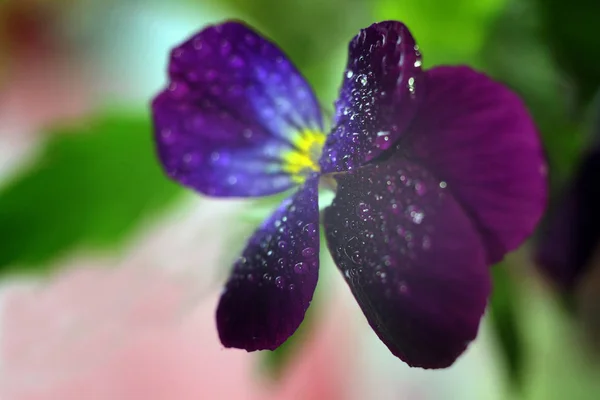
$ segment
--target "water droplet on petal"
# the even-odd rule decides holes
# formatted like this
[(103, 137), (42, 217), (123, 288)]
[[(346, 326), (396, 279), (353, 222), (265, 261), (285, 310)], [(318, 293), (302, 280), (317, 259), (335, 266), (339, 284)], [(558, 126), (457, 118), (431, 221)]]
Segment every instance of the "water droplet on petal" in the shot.
[(284, 288), (285, 284), (285, 278), (281, 276), (277, 276), (275, 279), (275, 283), (277, 287), (281, 289)]
[(407, 211), (412, 220), (415, 224), (421, 224), (425, 215), (423, 211), (416, 206), (414, 205), (410, 205), (407, 209)]
[(410, 291), (408, 285), (404, 282), (400, 282), (398, 285), (398, 290), (400, 294), (404, 295), (408, 295)]
[(362, 260), (362, 256), (358, 250), (357, 250), (353, 252), (350, 257), (353, 263), (357, 264), (361, 264)]
[(302, 250), (302, 256), (306, 258), (308, 258), (314, 256), (316, 252), (314, 248), (310, 247), (308, 247)]
[(377, 137), (375, 139), (375, 146), (383, 150), (390, 148), (392, 141), (390, 138), (390, 132), (385, 131), (381, 131), (377, 133)]
[(307, 264), (306, 264), (302, 262), (299, 262), (294, 265), (294, 272), (298, 274), (302, 274), (306, 272), (307, 268)]
[(303, 228), (303, 232), (305, 232), (308, 236), (312, 238), (316, 236), (317, 234), (317, 230), (316, 225), (312, 223), (307, 223)]
[(423, 237), (422, 242), (422, 248), (425, 250), (427, 250), (431, 248), (431, 238), (427, 235)]
[(367, 204), (363, 202), (360, 202), (357, 206), (356, 212), (357, 212), (358, 217), (362, 219), (365, 222), (373, 218), (371, 207)]
[(250, 139), (252, 137), (253, 133), (251, 129), (247, 128), (243, 130), (243, 135), (246, 139)]
[(423, 196), (426, 194), (427, 190), (425, 184), (419, 181), (416, 181), (415, 184), (415, 191), (419, 196)]

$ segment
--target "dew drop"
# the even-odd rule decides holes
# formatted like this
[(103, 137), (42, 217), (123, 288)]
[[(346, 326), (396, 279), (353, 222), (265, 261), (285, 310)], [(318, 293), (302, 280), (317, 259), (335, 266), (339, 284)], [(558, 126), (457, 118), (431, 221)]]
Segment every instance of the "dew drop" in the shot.
[(361, 264), (362, 260), (362, 256), (358, 250), (355, 250), (350, 256), (352, 262), (356, 264)]
[(310, 247), (306, 247), (301, 252), (303, 257), (308, 258), (314, 256), (316, 252), (314, 248)]
[(367, 77), (363, 74), (361, 74), (357, 76), (357, 80), (362, 86), (366, 86), (368, 82)]
[(241, 57), (237, 55), (233, 55), (229, 60), (231, 66), (235, 68), (240, 68), (244, 66), (244, 61)]
[(423, 237), (422, 242), (422, 248), (425, 250), (427, 250), (431, 248), (431, 238), (427, 235)]
[(410, 77), (408, 80), (408, 89), (411, 95), (414, 95), (415, 93), (415, 81), (414, 77)]
[(278, 243), (278, 247), (282, 250), (284, 250), (288, 247), (288, 243), (284, 241), (279, 241)]
[(398, 290), (400, 294), (404, 295), (408, 295), (409, 293), (409, 289), (408, 285), (404, 282), (400, 282), (398, 285)]
[(425, 184), (419, 181), (416, 181), (415, 184), (415, 191), (419, 196), (423, 196), (426, 194), (427, 190)]
[(386, 273), (381, 271), (377, 271), (375, 275), (377, 276), (382, 283), (385, 283), (387, 276), (387, 274)]
[(439, 184), (439, 187), (443, 189), (447, 187), (447, 183), (445, 181), (441, 181)]
[(307, 223), (303, 228), (303, 232), (305, 232), (309, 237), (314, 238), (317, 234), (317, 230), (315, 224), (311, 223)]
[(307, 270), (307, 266), (306, 264), (302, 262), (299, 262), (294, 265), (294, 272), (298, 274), (304, 274)]
[(293, 291), (295, 289), (295, 285), (294, 284), (291, 284), (288, 286), (288, 290)]
[(217, 71), (210, 69), (208, 70), (207, 70), (205, 74), (205, 78), (208, 80), (214, 80), (217, 76), (218, 75)]
[(278, 288), (283, 289), (285, 286), (285, 278), (281, 276), (277, 276), (275, 279), (275, 283)]
[(353, 71), (349, 70), (348, 70), (346, 74), (346, 76), (348, 79), (352, 78), (353, 74), (354, 75)]
[(359, 218), (360, 218), (365, 222), (372, 219), (373, 218), (372, 213), (372, 211), (369, 205), (363, 202), (360, 202), (357, 206), (356, 212)]
[(375, 139), (375, 146), (383, 150), (387, 149), (391, 146), (392, 142), (390, 139), (390, 132), (384, 131), (379, 131)]
[(423, 211), (416, 206), (414, 205), (410, 205), (407, 209), (408, 212), (412, 220), (415, 224), (421, 224), (425, 215)]
[(251, 34), (246, 34), (244, 38), (244, 39), (247, 44), (252, 46), (256, 44), (256, 38)]

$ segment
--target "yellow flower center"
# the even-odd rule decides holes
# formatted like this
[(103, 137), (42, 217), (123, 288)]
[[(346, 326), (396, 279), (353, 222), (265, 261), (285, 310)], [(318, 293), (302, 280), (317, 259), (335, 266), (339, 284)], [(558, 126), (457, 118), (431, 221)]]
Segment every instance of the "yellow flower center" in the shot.
[(302, 130), (293, 140), (294, 149), (287, 152), (282, 156), (283, 162), (283, 170), (291, 175), (293, 180), (298, 183), (304, 182), (308, 174), (320, 171), (318, 162), (326, 137), (324, 133), (320, 131), (310, 130)]

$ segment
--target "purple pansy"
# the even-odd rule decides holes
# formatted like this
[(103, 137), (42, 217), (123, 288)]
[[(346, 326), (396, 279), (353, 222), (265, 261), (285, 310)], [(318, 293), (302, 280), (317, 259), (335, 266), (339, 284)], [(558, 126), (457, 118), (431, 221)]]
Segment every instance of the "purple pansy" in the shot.
[[(170, 85), (152, 103), (158, 155), (169, 177), (206, 195), (222, 197), (262, 196), (298, 188), (254, 233), (236, 264), (222, 294), (216, 315), (222, 345), (250, 350), (276, 349), (298, 328), (311, 301), (318, 277), (321, 216), (328, 248), (374, 331), (395, 355), (414, 367), (439, 368), (450, 366), (476, 336), (490, 291), (489, 266), (522, 243), (535, 227), (546, 203), (545, 161), (536, 128), (519, 98), (504, 86), (467, 67), (438, 67), (425, 71), (421, 69), (421, 54), (405, 24), (388, 20), (363, 29), (349, 44), (349, 56), (330, 133), (326, 135), (319, 105), (311, 88), (279, 48), (239, 21), (207, 27), (172, 51), (169, 68)], [(335, 190), (334, 202), (320, 215), (318, 204), (319, 182)]]
[(536, 250), (536, 261), (546, 275), (565, 293), (574, 293), (578, 288), (582, 278), (589, 273), (600, 251), (600, 194), (600, 119), (596, 127), (596, 142), (585, 151), (573, 179), (563, 191), (548, 216), (541, 231)]

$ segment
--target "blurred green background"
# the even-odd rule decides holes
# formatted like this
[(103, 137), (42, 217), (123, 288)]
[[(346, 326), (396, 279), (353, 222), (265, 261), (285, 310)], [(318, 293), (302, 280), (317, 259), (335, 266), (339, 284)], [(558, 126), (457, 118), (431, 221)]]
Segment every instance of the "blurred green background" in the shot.
[[(5, 279), (16, 274), (49, 274), (56, 261), (75, 251), (118, 252), (146, 222), (177, 206), (179, 199), (191, 195), (165, 179), (154, 157), (148, 104), (152, 96), (164, 85), (168, 50), (205, 24), (233, 17), (245, 20), (279, 44), (311, 82), (325, 108), (331, 112), (345, 63), (347, 43), (360, 29), (378, 20), (399, 19), (410, 27), (422, 50), (426, 67), (441, 64), (470, 64), (507, 84), (522, 96), (540, 127), (550, 164), (551, 189), (555, 194), (570, 177), (589, 138), (596, 94), (600, 85), (600, 3), (596, 0), (235, 0), (190, 0), (1, 0), (0, 9), (0, 276)], [(532, 267), (527, 245), (494, 269), (495, 292), (489, 309), (507, 385), (506, 400), (600, 399), (600, 369), (581, 334), (578, 321), (563, 300)], [(269, 357), (270, 368), (275, 370), (284, 362), (291, 343)]]

